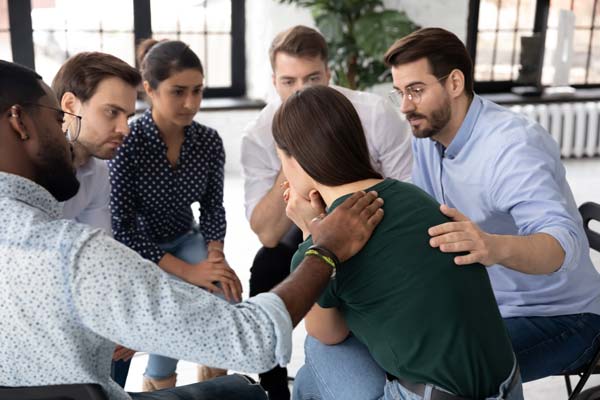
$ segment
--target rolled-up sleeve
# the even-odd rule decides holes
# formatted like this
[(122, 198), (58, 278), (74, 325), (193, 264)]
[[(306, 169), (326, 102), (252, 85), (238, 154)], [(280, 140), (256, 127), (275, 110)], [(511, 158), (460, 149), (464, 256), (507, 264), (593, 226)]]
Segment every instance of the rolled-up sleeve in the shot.
[(557, 154), (558, 150), (552, 139), (540, 136), (549, 134), (542, 132), (533, 132), (540, 127), (532, 125), (523, 127), (524, 134), (515, 135), (515, 140), (509, 140), (501, 149), (496, 160), (492, 162), (494, 173), (490, 194), (490, 201), (498, 211), (510, 213), (517, 227), (519, 235), (530, 235), (538, 233), (547, 233), (558, 241), (565, 253), (565, 259), (559, 271), (567, 270), (578, 262), (583, 243), (586, 243), (580, 216), (569, 190), (565, 190), (565, 171)]
[(241, 303), (233, 305), (193, 285), (171, 278), (156, 265), (144, 259), (132, 250), (102, 234), (94, 234), (73, 257), (75, 267), (70, 286), (74, 307), (82, 324), (97, 334), (112, 341), (134, 349), (218, 367), (247, 372), (261, 372), (269, 370), (277, 364), (283, 365), (290, 361), (292, 324), (282, 300), (274, 294), (265, 294)]

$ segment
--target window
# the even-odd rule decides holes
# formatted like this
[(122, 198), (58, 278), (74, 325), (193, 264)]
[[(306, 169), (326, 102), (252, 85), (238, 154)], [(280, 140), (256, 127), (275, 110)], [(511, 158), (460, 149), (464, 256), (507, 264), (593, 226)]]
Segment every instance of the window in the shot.
[(0, 59), (8, 60), (12, 60), (12, 55), (10, 39), (9, 21), (8, 14), (8, 5), (7, 0), (0, 0)]
[[(167, 2), (163, 0), (110, 0), (91, 2), (84, 2), (77, 0), (0, 0), (0, 57), (18, 62), (36, 69), (47, 82), (51, 81), (61, 64), (70, 56), (81, 51), (103, 51), (114, 55), (135, 66), (135, 44), (146, 37), (177, 39), (188, 43), (201, 59), (204, 65), (207, 90), (204, 97), (236, 97), (245, 95), (245, 71), (244, 20), (245, 0), (183, 0), (176, 2)], [(9, 29), (9, 17), (13, 24), (17, 29)], [(10, 45), (10, 34), (17, 45)]]
[(541, 80), (542, 84), (550, 84), (554, 73), (552, 62), (557, 42), (559, 13), (561, 9), (572, 10), (575, 15), (574, 49), (569, 79), (569, 83), (577, 87), (600, 86), (600, 26), (600, 0), (508, 0), (471, 0), (470, 8), (467, 46), (475, 63), (476, 90), (480, 92), (508, 91), (513, 87), (518, 85), (517, 80), (520, 66), (521, 38), (535, 33), (545, 38), (544, 65)]
[(89, 2), (85, 2), (77, 0), (32, 0), (31, 5), (31, 17), (33, 33), (34, 55), (36, 70), (46, 82), (50, 82), (64, 61), (72, 55), (82, 51), (100, 51), (112, 54), (122, 59), (130, 64), (135, 66), (134, 53), (133, 7), (124, 7), (125, 3), (119, 0), (108, 0)]

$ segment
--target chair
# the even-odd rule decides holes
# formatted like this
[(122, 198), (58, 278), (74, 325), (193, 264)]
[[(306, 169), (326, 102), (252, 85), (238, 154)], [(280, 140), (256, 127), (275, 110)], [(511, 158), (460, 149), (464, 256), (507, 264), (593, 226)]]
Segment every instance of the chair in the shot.
[(99, 385), (95, 384), (70, 384), (68, 385), (58, 385), (30, 387), (0, 387), (0, 400), (108, 400), (108, 398)]
[[(594, 356), (589, 364), (584, 366), (577, 370), (564, 374), (569, 400), (579, 399), (580, 400), (587, 399), (591, 400), (591, 396), (597, 392), (598, 397), (593, 397), (600, 399), (600, 387), (587, 390), (583, 393), (580, 393), (591, 374), (600, 374), (600, 348)], [(584, 229), (590, 245), (590, 248), (600, 252), (600, 233), (591, 230), (589, 224), (591, 220), (600, 221), (600, 204), (588, 202), (581, 205), (579, 208), (580, 213), (583, 219)], [(570, 375), (577, 375), (581, 378), (573, 390), (570, 379)]]

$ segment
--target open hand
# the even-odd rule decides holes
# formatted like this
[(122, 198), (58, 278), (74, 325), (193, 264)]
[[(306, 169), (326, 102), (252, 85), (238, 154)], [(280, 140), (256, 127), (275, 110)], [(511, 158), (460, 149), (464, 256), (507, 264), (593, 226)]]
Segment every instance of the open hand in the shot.
[(476, 263), (480, 263), (487, 266), (493, 265), (497, 263), (497, 258), (495, 253), (494, 236), (481, 230), (478, 225), (473, 222), (467, 217), (454, 208), (451, 208), (444, 204), (440, 206), (440, 211), (454, 221), (449, 222), (429, 228), (428, 232), (431, 237), (430, 241), (430, 245), (435, 248), (439, 248), (442, 252), (448, 253), (461, 252), (468, 252), (469, 254), (454, 257), (454, 262), (458, 265), (466, 265)]

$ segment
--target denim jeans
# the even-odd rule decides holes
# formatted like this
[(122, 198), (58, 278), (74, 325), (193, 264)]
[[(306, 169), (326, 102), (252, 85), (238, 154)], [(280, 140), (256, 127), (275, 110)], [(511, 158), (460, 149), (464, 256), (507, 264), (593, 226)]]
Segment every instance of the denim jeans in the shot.
[[(521, 317), (504, 319), (520, 369), (522, 381), (525, 382), (576, 369), (589, 362), (598, 348), (600, 340), (600, 316), (593, 314), (577, 314), (572, 315), (549, 317)], [(334, 399), (336, 394), (344, 394), (343, 398), (370, 399), (378, 399), (386, 378), (382, 369), (375, 363), (365, 346), (352, 337), (341, 344), (334, 346), (324, 346), (313, 338), (307, 337), (305, 348), (306, 359), (305, 364), (297, 374), (294, 387), (294, 399)]]
[(134, 393), (130, 393), (132, 399), (137, 400), (268, 400), (266, 393), (259, 385), (240, 375), (234, 374), (220, 377), (204, 382), (151, 392)]
[(131, 362), (131, 359), (127, 361), (120, 360), (111, 362), (111, 378), (118, 384), (123, 388), (125, 387), (127, 377)]
[[(364, 345), (352, 336), (336, 346), (328, 346), (307, 335), (305, 346), (306, 363), (297, 373), (293, 391), (293, 400), (332, 400), (336, 399), (359, 400), (428, 400), (433, 385), (427, 385), (424, 396), (416, 395), (405, 388), (397, 381), (390, 381), (386, 379), (385, 371), (377, 365)], [(523, 400), (522, 384), (519, 376), (515, 377), (517, 383), (512, 385), (513, 375), (518, 373), (516, 362), (512, 372), (499, 387), (499, 394), (486, 400)]]
[[(207, 258), (207, 245), (201, 233), (194, 230), (194, 231), (185, 234), (170, 242), (162, 243), (159, 245), (161, 249), (188, 263), (193, 264), (199, 263)], [(169, 377), (175, 373), (178, 360), (155, 354), (150, 354), (144, 376), (153, 379), (164, 379)]]
[(523, 382), (529, 381), (574, 370), (590, 362), (599, 345), (600, 333), (600, 316), (593, 314), (592, 313), (547, 317), (520, 317), (504, 319), (521, 371)]

